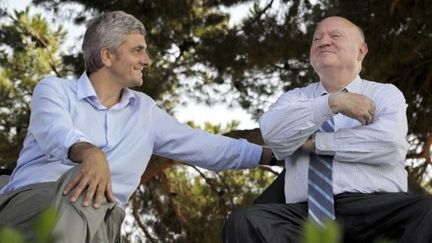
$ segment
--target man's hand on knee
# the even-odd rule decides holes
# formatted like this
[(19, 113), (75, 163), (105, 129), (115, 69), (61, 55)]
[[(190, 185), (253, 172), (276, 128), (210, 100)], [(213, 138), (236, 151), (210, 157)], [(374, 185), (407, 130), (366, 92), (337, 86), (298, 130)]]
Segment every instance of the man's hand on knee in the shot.
[(70, 199), (72, 203), (76, 202), (81, 195), (83, 196), (83, 206), (85, 207), (89, 206), (93, 201), (93, 207), (98, 208), (104, 201), (106, 196), (107, 201), (113, 202), (114, 198), (111, 185), (111, 176), (108, 162), (103, 151), (93, 145), (86, 143), (79, 143), (72, 146), (70, 150), (69, 157), (72, 160), (76, 162), (81, 163), (79, 171), (77, 175), (71, 179), (64, 189), (63, 194), (67, 195), (72, 192)]

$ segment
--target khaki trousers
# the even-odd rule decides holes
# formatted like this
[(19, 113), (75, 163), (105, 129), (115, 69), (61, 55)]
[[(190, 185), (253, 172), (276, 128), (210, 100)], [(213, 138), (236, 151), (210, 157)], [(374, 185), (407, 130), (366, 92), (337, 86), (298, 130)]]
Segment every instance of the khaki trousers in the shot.
[(79, 165), (66, 172), (57, 182), (40, 183), (27, 186), (18, 190), (0, 195), (0, 229), (4, 226), (11, 226), (23, 232), (28, 242), (33, 242), (35, 236), (33, 230), (33, 221), (41, 212), (49, 207), (57, 208), (59, 218), (53, 230), (55, 242), (64, 243), (75, 243), (79, 242), (94, 243), (104, 242), (113, 243), (120, 242), (121, 236), (120, 228), (125, 216), (124, 210), (114, 203), (104, 203), (97, 209), (91, 207), (82, 207), (82, 201), (85, 194), (84, 192), (73, 205), (69, 200), (69, 196), (63, 196), (62, 192), (69, 181), (78, 171)]

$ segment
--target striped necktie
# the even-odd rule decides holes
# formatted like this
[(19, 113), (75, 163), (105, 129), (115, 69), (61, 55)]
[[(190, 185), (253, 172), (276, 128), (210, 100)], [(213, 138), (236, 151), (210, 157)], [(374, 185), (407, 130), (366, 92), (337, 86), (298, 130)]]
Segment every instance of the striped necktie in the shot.
[[(327, 221), (336, 219), (335, 218), (333, 190), (332, 173), (332, 164), (333, 156), (325, 156), (317, 155), (311, 152), (308, 179), (308, 209), (309, 217), (320, 226), (324, 227)], [(320, 129), (323, 132), (334, 132), (334, 126), (333, 117), (331, 119), (323, 123)]]

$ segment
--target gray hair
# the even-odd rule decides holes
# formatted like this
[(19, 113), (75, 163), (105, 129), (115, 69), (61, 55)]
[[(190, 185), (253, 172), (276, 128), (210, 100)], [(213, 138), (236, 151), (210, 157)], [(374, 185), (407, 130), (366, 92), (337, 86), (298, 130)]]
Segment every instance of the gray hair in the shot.
[(84, 62), (87, 73), (90, 74), (103, 67), (103, 65), (100, 54), (101, 48), (107, 48), (117, 54), (119, 47), (125, 39), (126, 35), (133, 33), (138, 33), (145, 36), (145, 27), (140, 21), (133, 16), (122, 11), (113, 11), (101, 15), (90, 20), (87, 25), (87, 29), (85, 33), (82, 48)]

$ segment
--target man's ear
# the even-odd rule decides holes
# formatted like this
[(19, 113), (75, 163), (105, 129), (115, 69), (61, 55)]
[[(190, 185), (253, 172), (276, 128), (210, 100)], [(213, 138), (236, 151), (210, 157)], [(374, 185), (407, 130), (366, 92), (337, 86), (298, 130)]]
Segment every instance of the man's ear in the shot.
[(359, 50), (358, 56), (357, 59), (358, 61), (362, 61), (364, 59), (368, 52), (368, 48), (366, 42), (363, 42), (360, 47)]
[(108, 48), (104, 47), (105, 48), (102, 48), (100, 52), (101, 60), (104, 66), (110, 67), (112, 65), (112, 61), (114, 57), (114, 55)]

